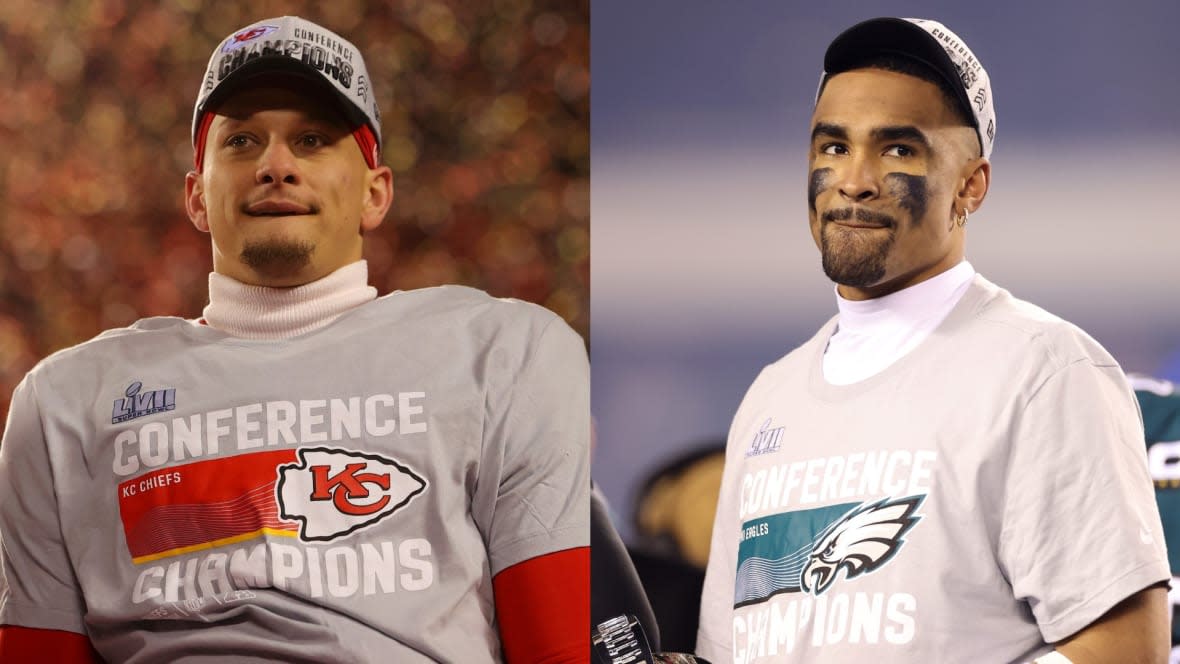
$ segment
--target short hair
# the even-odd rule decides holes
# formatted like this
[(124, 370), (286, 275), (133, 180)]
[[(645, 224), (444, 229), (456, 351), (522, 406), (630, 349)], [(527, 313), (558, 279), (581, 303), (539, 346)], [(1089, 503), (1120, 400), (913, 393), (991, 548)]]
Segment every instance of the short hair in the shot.
[[(959, 124), (975, 129), (973, 118), (960, 102), (950, 83), (931, 66), (919, 60), (900, 53), (875, 53), (859, 59), (838, 73), (865, 68), (879, 69), (912, 76), (935, 85), (940, 91), (947, 108), (951, 110)], [(818, 100), (827, 84), (836, 73), (824, 77), (817, 95)]]

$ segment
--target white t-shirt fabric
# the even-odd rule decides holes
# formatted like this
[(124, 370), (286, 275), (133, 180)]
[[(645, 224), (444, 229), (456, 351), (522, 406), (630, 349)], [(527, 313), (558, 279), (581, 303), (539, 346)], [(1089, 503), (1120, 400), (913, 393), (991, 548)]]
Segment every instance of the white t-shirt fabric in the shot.
[(351, 308), (326, 325), (287, 339), (246, 339), (180, 318), (148, 318), (53, 355), (37, 365), (16, 389), (0, 450), (0, 624), (85, 633), (105, 660), (115, 662), (501, 662), (491, 579), (500, 571), (535, 556), (589, 545), (589, 367), (582, 339), (557, 316), (538, 306), (454, 285), (391, 294)]
[(956, 306), (923, 342), (877, 374), (849, 385), (833, 385), (823, 378), (823, 353), (838, 321), (834, 316), (810, 341), (764, 369), (750, 388), (732, 423), (702, 602), (697, 652), (716, 664), (770, 662), (1024, 662), (1052, 651), (1051, 645), (1080, 630), (1130, 594), (1171, 578), (1144, 452), (1143, 431), (1132, 392), (1116, 361), (1083, 331), (976, 276)]

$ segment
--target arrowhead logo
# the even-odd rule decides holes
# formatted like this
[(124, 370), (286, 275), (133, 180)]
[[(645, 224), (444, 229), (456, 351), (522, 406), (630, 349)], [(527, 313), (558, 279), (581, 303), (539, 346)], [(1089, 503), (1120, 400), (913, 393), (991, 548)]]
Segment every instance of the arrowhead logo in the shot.
[(403, 507), (414, 497), (424, 492), (427, 486), (426, 480), (407, 466), (382, 456), (335, 448), (313, 447), (297, 449), (298, 463), (279, 465), (275, 491), (281, 518), (300, 522), (299, 536), (302, 541), (325, 541), (339, 538), (376, 523)]

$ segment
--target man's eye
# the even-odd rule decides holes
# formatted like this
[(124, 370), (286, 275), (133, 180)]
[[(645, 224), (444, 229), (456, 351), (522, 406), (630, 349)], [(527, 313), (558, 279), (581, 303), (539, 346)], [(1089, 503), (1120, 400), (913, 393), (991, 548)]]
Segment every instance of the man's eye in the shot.
[(305, 134), (299, 137), (298, 142), (301, 147), (308, 148), (315, 148), (323, 146), (326, 142), (323, 137), (317, 134)]
[(249, 138), (242, 134), (236, 134), (231, 136), (225, 141), (225, 145), (229, 147), (239, 148), (247, 146), (249, 143)]
[(836, 155), (843, 155), (848, 153), (847, 147), (845, 145), (836, 143), (830, 143), (821, 146), (821, 151), (823, 154)]
[(912, 156), (915, 154), (914, 150), (907, 146), (903, 145), (895, 145), (889, 147), (885, 152), (885, 156), (904, 157)]

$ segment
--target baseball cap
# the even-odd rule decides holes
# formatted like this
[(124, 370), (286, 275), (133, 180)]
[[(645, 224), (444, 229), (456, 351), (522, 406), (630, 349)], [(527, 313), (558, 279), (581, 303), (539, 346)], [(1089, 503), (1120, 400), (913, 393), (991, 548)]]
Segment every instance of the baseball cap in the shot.
[(825, 53), (821, 87), (828, 77), (857, 67), (867, 57), (879, 54), (897, 54), (916, 60), (928, 66), (945, 79), (955, 94), (956, 99), (973, 121), (980, 142), (982, 157), (989, 158), (992, 151), (995, 134), (995, 109), (989, 77), (981, 63), (961, 39), (940, 22), (926, 19), (881, 17), (861, 22), (844, 31), (833, 40)]
[(259, 21), (236, 31), (220, 42), (211, 56), (196, 99), (192, 124), (196, 169), (202, 168), (205, 135), (214, 112), (221, 103), (237, 92), (276, 78), (293, 78), (306, 85), (306, 91), (334, 105), (355, 129), (354, 134), (370, 167), (376, 167), (380, 150), (381, 127), (378, 107), (363, 57), (353, 44), (328, 29), (297, 16), (283, 16)]

